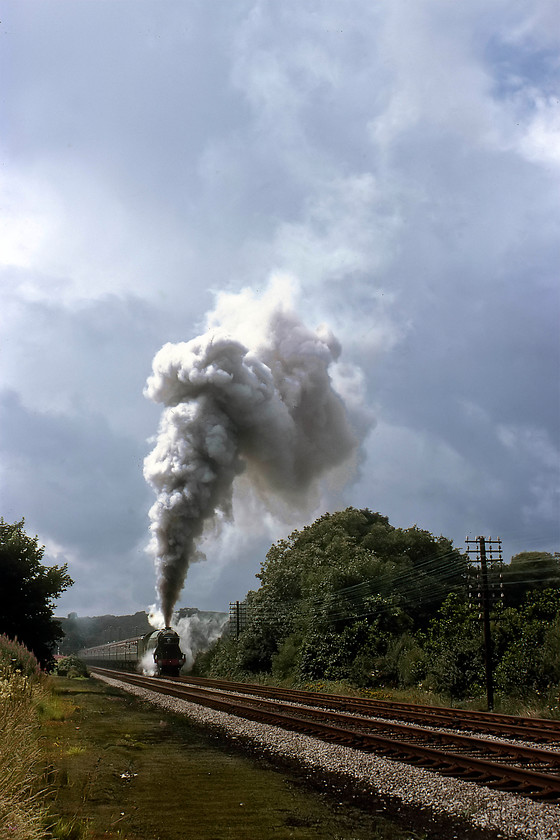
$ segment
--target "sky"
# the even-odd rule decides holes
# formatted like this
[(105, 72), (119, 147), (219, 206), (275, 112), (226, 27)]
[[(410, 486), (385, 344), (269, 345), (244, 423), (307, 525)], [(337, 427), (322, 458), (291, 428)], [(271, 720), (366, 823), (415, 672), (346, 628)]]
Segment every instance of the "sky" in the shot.
[(374, 420), (362, 438), (358, 468), (323, 482), (308, 504), (279, 517), (246, 498), (242, 480), (234, 488), (234, 520), (201, 539), (206, 559), (193, 564), (177, 605), (220, 610), (258, 586), (255, 576), (270, 545), (324, 513), (352, 506), (382, 512), (397, 527), (419, 526), (464, 547), (465, 536), (502, 537), (505, 560), (523, 550), (558, 551), (560, 451), (560, 182), (560, 14), (556, 0), (473, 0), (464, 4), (435, 0), (285, 0), (281, 3), (250, 0), (13, 0), (0, 3), (1, 66), (0, 211), (0, 516), (10, 522), (25, 518), (27, 532), (38, 536), (47, 564), (67, 564), (75, 585), (58, 600), (56, 615), (126, 614), (149, 608), (156, 600), (153, 558), (146, 552), (154, 493), (143, 477), (143, 461), (153, 448), (162, 409), (143, 395), (155, 355), (165, 343), (187, 342), (205, 332), (221, 299), (257, 300), (286, 277), (294, 312), (310, 330), (326, 323), (343, 348), (331, 375), (335, 389), (341, 373), (354, 382), (354, 398)]

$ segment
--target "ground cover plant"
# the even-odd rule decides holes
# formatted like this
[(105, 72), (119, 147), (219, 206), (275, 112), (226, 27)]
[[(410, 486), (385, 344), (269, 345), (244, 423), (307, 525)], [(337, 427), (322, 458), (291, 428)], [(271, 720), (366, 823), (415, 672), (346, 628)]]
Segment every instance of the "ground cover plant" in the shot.
[(52, 810), (50, 800), (54, 770), (45, 751), (45, 728), (64, 721), (73, 715), (75, 707), (53, 692), (52, 681), (40, 669), (37, 659), (25, 646), (5, 636), (0, 636), (0, 838), (8, 837), (17, 840), (80, 840), (80, 834), (76, 832), (74, 824), (65, 819), (60, 820)]

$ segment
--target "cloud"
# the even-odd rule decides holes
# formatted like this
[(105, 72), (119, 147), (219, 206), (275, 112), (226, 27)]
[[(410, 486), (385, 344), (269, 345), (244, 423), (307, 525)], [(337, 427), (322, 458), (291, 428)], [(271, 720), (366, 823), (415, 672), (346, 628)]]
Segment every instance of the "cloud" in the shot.
[[(122, 604), (132, 603), (132, 591), (148, 600), (153, 589), (149, 564), (142, 554), (149, 496), (141, 478), (142, 447), (130, 437), (113, 433), (101, 415), (38, 412), (25, 407), (15, 393), (3, 391), (0, 396), (0, 408), (3, 516), (8, 521), (16, 521), (24, 516), (29, 533), (38, 535), (40, 544), (46, 545), (46, 563), (68, 563), (70, 574), (76, 582), (77, 597), (63, 596), (79, 603), (82, 614), (96, 607), (120, 611)], [(138, 571), (144, 567), (149, 568), (142, 585), (137, 587)]]
[(75, 549), (86, 544), (92, 552), (95, 546), (101, 554), (106, 550), (120, 551), (131, 545), (144, 519), (142, 507), (148, 496), (137, 473), (142, 457), (142, 449), (132, 438), (112, 432), (102, 416), (93, 414), (59, 414), (39, 412), (26, 408), (15, 393), (3, 391), (0, 405), (2, 416), (2, 452), (6, 478), (4, 492), (9, 491), (10, 516), (28, 516), (39, 530), (58, 535), (62, 543)]
[(554, 445), (546, 432), (542, 429), (523, 426), (499, 426), (497, 430), (498, 440), (514, 455), (519, 469), (520, 463), (527, 474), (528, 484), (526, 491), (526, 499), (521, 508), (526, 522), (551, 521), (555, 518), (560, 508), (560, 448)]
[[(209, 4), (66, 4), (32, 1), (7, 8), (4, 17), (4, 103), (9, 127), (2, 140), (2, 365), (5, 510), (28, 515), (45, 540), (67, 554), (81, 578), (65, 603), (100, 585), (94, 570), (112, 565), (117, 543), (131, 568), (149, 569), (149, 559), (137, 553), (148, 538), (140, 467), (157, 424), (157, 410), (141, 397), (153, 353), (167, 342), (185, 341), (204, 332), (212, 301), (247, 288), (258, 298), (274, 270), (294, 275), (300, 284), (300, 309), (310, 328), (326, 322), (344, 345), (346, 395), (367, 400), (381, 423), (370, 439), (359, 488), (324, 496), (329, 509), (350, 502), (387, 512), (398, 526), (418, 520), (461, 541), (467, 528), (515, 536), (515, 548), (559, 547), (555, 488), (560, 428), (558, 241), (558, 33), (553, 0), (448, 5), (437, 0), (338, 3), (322, 0), (312, 8), (291, 0), (278, 4), (236, 0), (216, 14)], [(268, 538), (243, 520), (243, 534), (205, 546), (219, 558), (215, 566), (193, 567), (186, 599), (217, 607), (253, 584)], [(121, 534), (117, 514), (109, 514), (101, 551), (94, 551), (90, 510), (101, 491), (124, 511)], [(153, 603), (151, 570), (135, 592)], [(50, 500), (67, 499), (68, 519)], [(122, 497), (104, 484), (111, 484), (122, 475)], [(244, 295), (243, 315), (251, 308), (251, 295)], [(126, 514), (129, 497), (136, 513)]]

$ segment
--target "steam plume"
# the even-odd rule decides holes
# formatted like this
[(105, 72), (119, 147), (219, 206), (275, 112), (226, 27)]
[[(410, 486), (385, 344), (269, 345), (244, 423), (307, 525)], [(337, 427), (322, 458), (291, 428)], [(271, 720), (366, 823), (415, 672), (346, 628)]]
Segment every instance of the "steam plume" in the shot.
[(197, 542), (207, 524), (217, 517), (231, 517), (233, 480), (244, 472), (258, 492), (272, 502), (275, 497), (297, 507), (317, 480), (325, 472), (349, 458), (359, 443), (341, 399), (332, 386), (328, 368), (338, 357), (342, 348), (326, 327), (313, 331), (304, 325), (286, 301), (289, 291), (279, 279), (260, 301), (248, 289), (237, 295), (219, 295), (217, 309), (208, 318), (208, 332), (185, 343), (167, 344), (156, 354), (144, 394), (164, 406), (156, 446), (144, 462), (144, 475), (158, 495), (150, 511), (150, 550), (156, 559), (157, 589), (166, 626), (170, 624), (173, 607), (180, 593), (190, 563), (199, 558)]

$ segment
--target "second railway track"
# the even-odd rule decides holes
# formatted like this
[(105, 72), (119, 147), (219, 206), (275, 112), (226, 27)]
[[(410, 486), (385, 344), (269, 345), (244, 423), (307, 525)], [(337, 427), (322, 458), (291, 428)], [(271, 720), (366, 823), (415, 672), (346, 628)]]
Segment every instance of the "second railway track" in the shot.
[[(358, 713), (347, 705), (355, 699), (299, 692), (297, 700), (290, 692), (243, 684), (190, 679), (163, 679), (98, 668), (92, 668), (101, 674), (163, 694), (248, 719), (277, 726), (357, 749), (379, 754), (392, 759), (421, 766), (434, 771), (463, 778), (492, 787), (518, 793), (532, 798), (554, 802), (560, 802), (560, 751), (494, 738), (487, 738), (457, 732), (456, 720), (452, 715), (442, 724), (441, 710), (419, 707), (429, 727), (385, 718), (369, 708), (366, 712), (358, 700)], [(544, 731), (527, 736), (520, 721), (532, 719), (508, 718), (504, 726), (513, 727), (517, 738), (530, 738), (555, 742), (560, 746), (560, 726), (555, 731), (554, 722), (545, 722)], [(401, 711), (397, 705), (390, 717), (401, 717)], [(345, 710), (335, 707), (335, 699), (346, 705)], [(482, 714), (485, 727), (490, 723), (487, 715)], [(435, 714), (429, 721), (426, 717), (431, 709)], [(476, 728), (471, 719), (468, 729)], [(443, 710), (454, 713), (458, 710)]]
[(430, 726), (450, 727), (471, 732), (486, 732), (494, 736), (513, 738), (528, 741), (547, 742), (560, 745), (560, 720), (524, 717), (488, 712), (369, 699), (290, 689), (284, 689), (269, 686), (187, 676), (179, 679), (192, 685), (266, 697), (331, 709), (342, 710), (363, 715), (417, 723)]

